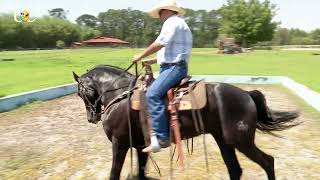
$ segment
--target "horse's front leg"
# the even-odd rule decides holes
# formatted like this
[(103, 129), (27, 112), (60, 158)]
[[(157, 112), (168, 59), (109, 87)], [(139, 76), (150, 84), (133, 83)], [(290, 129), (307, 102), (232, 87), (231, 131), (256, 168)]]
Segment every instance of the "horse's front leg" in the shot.
[(112, 168), (110, 174), (110, 180), (116, 180), (120, 179), (120, 176), (124, 161), (125, 160), (126, 154), (129, 148), (128, 146), (120, 144), (118, 140), (114, 137), (112, 139), (112, 149), (113, 153)]
[(139, 179), (141, 180), (148, 179), (145, 176), (146, 165), (147, 163), (148, 157), (148, 153), (146, 153), (142, 152), (142, 149), (144, 148), (137, 148), (136, 147), (138, 156), (139, 170)]

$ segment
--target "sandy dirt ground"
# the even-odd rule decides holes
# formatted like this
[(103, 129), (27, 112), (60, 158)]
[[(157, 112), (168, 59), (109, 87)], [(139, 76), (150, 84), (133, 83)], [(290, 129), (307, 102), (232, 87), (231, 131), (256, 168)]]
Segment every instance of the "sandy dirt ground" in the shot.
[[(112, 157), (111, 144), (104, 134), (101, 124), (95, 125), (89, 124), (86, 119), (84, 106), (80, 98), (74, 95), (64, 97), (46, 102), (36, 103), (11, 112), (0, 114), (0, 179), (108, 179)], [(320, 119), (315, 118), (303, 110), (298, 120), (304, 123), (289, 130), (280, 132), (281, 138), (260, 133), (256, 133), (256, 143), (262, 150), (275, 158), (275, 171), (278, 179), (320, 179)], [(185, 151), (186, 169), (183, 173), (174, 162), (173, 179), (228, 179), (228, 173), (221, 157), (219, 149), (211, 136), (206, 136), (208, 150), (209, 166), (209, 173), (206, 172), (202, 140), (201, 136), (195, 139), (194, 155), (190, 156)], [(266, 95), (268, 104), (272, 109), (283, 110), (295, 110), (300, 108), (296, 100), (283, 89), (276, 86), (263, 86), (241, 85), (245, 89), (259, 89)], [(237, 151), (238, 158), (243, 170), (242, 179), (267, 179), (265, 172), (257, 165)], [(162, 176), (161, 178), (150, 162), (148, 165), (147, 176), (158, 179), (169, 179), (169, 148), (162, 152), (155, 154), (154, 157), (161, 169)], [(128, 154), (121, 176), (122, 179), (126, 179), (130, 171), (130, 159)], [(136, 157), (134, 157), (134, 165), (136, 173)]]

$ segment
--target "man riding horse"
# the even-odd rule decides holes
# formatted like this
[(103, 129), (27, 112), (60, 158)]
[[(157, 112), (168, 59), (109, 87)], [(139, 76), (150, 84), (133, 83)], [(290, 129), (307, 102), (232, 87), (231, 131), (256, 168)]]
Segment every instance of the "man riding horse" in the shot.
[(137, 62), (148, 56), (157, 52), (157, 56), (156, 59), (152, 59), (144, 63), (152, 64), (156, 62), (160, 65), (160, 73), (157, 79), (152, 83), (147, 92), (146, 97), (148, 110), (152, 121), (151, 133), (151, 144), (142, 151), (145, 152), (159, 152), (161, 148), (165, 148), (170, 145), (169, 134), (169, 128), (164, 99), (163, 98), (169, 89), (180, 82), (183, 78), (187, 76), (189, 59), (192, 46), (192, 34), (187, 24), (180, 16), (184, 15), (185, 11), (176, 4), (175, 0), (165, 0), (153, 8), (149, 14), (151, 17), (160, 18), (160, 20), (163, 24), (161, 32), (157, 39), (147, 48), (141, 53), (133, 57), (133, 61)]

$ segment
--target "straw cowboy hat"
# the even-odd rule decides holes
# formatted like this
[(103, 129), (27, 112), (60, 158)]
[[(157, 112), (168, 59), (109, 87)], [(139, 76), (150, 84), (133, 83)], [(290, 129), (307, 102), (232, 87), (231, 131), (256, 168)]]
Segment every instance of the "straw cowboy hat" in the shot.
[(180, 7), (177, 5), (176, 0), (164, 0), (157, 5), (153, 7), (149, 13), (150, 16), (154, 18), (158, 18), (160, 17), (159, 14), (160, 10), (165, 9), (177, 12), (179, 16), (183, 16), (185, 14), (185, 10), (184, 10)]

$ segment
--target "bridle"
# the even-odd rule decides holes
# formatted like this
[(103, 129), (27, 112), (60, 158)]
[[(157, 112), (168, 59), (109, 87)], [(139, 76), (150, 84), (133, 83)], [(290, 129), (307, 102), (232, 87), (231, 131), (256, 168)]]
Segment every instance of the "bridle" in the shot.
[[(99, 96), (99, 97), (93, 104), (89, 99), (85, 94), (84, 92), (83, 94), (83, 92), (78, 94), (83, 100), (87, 102), (86, 108), (90, 110), (90, 112), (91, 112), (98, 115), (100, 114), (100, 115), (104, 113), (105, 112), (99, 112), (98, 114), (97, 109), (98, 105), (102, 104), (101, 103), (101, 100), (102, 96)], [(109, 90), (103, 92), (103, 95), (107, 93), (112, 92), (129, 87), (129, 85), (127, 85), (117, 88)], [(95, 91), (95, 90), (89, 87), (85, 87), (82, 83), (80, 81), (79, 86), (81, 86), (81, 89)]]
[[(122, 86), (118, 88), (110, 89), (105, 90), (104, 92), (100, 94), (100, 96), (96, 99), (94, 103), (91, 102), (85, 94), (86, 93), (79, 92), (78, 94), (82, 99), (88, 103), (88, 106), (86, 103), (86, 108), (90, 110), (90, 112), (96, 115), (100, 116), (106, 111), (104, 110), (100, 112), (97, 112), (97, 108), (100, 104), (101, 106), (101, 98), (107, 93), (113, 92), (118, 90), (126, 88), (130, 86), (131, 82), (128, 85)], [(118, 78), (115, 79), (110, 83), (111, 85), (115, 83), (126, 73), (135, 65), (135, 70), (136, 76), (134, 79), (135, 82), (137, 80), (138, 74), (137, 63), (135, 62), (133, 62), (130, 66), (121, 73)], [(78, 82), (78, 86), (87, 91), (89, 90), (92, 91), (96, 91), (95, 89), (88, 87), (85, 86), (82, 82)]]

